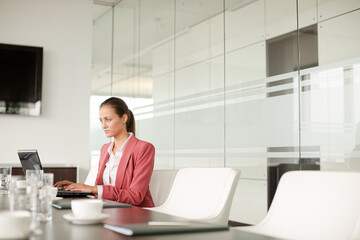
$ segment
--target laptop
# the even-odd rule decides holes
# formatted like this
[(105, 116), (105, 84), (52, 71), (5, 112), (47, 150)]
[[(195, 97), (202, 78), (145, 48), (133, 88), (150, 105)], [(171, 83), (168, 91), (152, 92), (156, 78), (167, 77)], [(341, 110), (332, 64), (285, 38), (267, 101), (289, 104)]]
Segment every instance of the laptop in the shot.
[[(17, 151), (24, 174), (26, 174), (26, 170), (43, 170), (42, 166), (37, 150), (19, 150)], [(86, 196), (91, 194), (91, 192), (89, 192), (69, 191), (61, 188), (58, 189), (57, 197), (69, 198), (82, 197), (86, 197)]]

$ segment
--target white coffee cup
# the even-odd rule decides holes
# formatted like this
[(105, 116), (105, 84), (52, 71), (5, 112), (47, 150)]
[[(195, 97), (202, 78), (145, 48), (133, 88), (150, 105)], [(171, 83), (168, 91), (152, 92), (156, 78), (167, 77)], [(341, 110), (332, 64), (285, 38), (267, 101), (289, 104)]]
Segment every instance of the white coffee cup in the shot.
[(28, 237), (30, 233), (30, 231), (31, 213), (27, 211), (0, 211), (0, 239), (23, 239)]
[(100, 215), (101, 212), (103, 207), (103, 201), (98, 199), (82, 199), (80, 200), (72, 200), (71, 203), (71, 208), (73, 213), (75, 217), (80, 218), (95, 218)]
[(53, 199), (55, 199), (57, 195), (58, 189), (57, 187), (52, 187), (52, 192), (51, 190), (52, 198)]

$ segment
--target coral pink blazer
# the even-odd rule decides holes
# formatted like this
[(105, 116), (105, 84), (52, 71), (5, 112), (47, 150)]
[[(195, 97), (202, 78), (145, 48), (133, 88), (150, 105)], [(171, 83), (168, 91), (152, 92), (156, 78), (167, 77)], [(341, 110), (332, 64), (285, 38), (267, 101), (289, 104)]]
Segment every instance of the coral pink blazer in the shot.
[(153, 170), (154, 162), (155, 149), (153, 145), (147, 142), (139, 140), (133, 135), (132, 135), (125, 148), (119, 164), (115, 183), (115, 187), (110, 185), (103, 185), (103, 180), (103, 174), (106, 162), (107, 162), (109, 157), (108, 148), (111, 143), (104, 144), (101, 149), (99, 165), (99, 169), (95, 184), (103, 186), (103, 198), (119, 202), (131, 204), (135, 206), (148, 207), (154, 207), (154, 205), (151, 194), (149, 190), (149, 184)]

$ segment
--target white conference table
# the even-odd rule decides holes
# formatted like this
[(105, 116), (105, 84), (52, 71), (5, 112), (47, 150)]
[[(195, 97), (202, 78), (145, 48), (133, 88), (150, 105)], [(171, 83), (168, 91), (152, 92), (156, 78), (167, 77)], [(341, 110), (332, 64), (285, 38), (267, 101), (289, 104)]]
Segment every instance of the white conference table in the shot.
[[(84, 239), (89, 240), (96, 240), (100, 239), (113, 240), (131, 239), (138, 240), (190, 240), (233, 240), (237, 239), (252, 240), (272, 240), (277, 239), (269, 237), (238, 230), (232, 229), (231, 228), (227, 231), (219, 231), (192, 233), (190, 233), (154, 235), (140, 236), (125, 236), (104, 228), (102, 223), (91, 225), (79, 225), (73, 224), (64, 219), (63, 215), (71, 212), (71, 210), (61, 210), (53, 208), (53, 220), (39, 225), (43, 232), (41, 235), (35, 237), (31, 237), (31, 240), (80, 240)], [(134, 206), (130, 208), (111, 208), (103, 209), (103, 212), (109, 214), (109, 218), (103, 221), (103, 223), (112, 224), (122, 224), (145, 223), (152, 221), (174, 221), (185, 220), (180, 218), (160, 213), (154, 212)], [(9, 209), (9, 199), (5, 196), (0, 196), (0, 210), (4, 210)]]

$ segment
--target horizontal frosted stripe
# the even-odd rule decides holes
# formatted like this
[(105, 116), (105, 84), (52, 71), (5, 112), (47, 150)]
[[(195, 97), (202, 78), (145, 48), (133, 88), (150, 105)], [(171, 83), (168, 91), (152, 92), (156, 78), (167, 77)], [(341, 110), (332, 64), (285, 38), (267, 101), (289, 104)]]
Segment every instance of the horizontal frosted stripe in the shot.
[[(142, 107), (134, 108), (134, 112), (143, 114), (136, 114), (141, 118), (145, 118), (152, 117), (152, 115), (148, 115), (153, 112), (157, 115), (165, 115), (174, 113), (174, 104), (176, 104), (175, 109), (176, 113), (192, 111), (222, 106), (224, 105), (224, 95), (223, 88), (212, 90), (190, 95), (185, 97), (181, 97), (148, 105)], [(293, 76), (293, 73), (282, 74), (281, 77), (277, 76), (272, 77), (251, 82), (247, 82), (242, 84), (238, 84), (227, 88), (226, 97), (226, 104), (231, 104), (261, 99), (265, 99), (266, 97), (279, 96), (286, 94), (292, 94), (294, 85), (293, 83), (287, 83), (290, 81), (285, 77)], [(267, 82), (271, 86), (271, 81), (276, 82), (276, 86), (268, 87), (266, 85)], [(146, 114), (145, 117), (141, 115)]]
[(303, 151), (305, 152), (301, 152), (301, 158), (311, 158), (315, 157), (317, 158), (321, 158), (322, 154), (321, 152), (309, 152)]
[(300, 70), (300, 75), (305, 75), (315, 73), (321, 71), (328, 71), (332, 69), (341, 68), (349, 69), (349, 67), (353, 68), (355, 70), (359, 70), (360, 68), (360, 56), (359, 58), (355, 58), (347, 60), (329, 64), (319, 66)]
[(261, 94), (253, 95), (248, 97), (236, 98), (235, 97), (232, 99), (228, 99), (227, 97), (226, 101), (226, 105), (230, 105), (233, 104), (246, 102), (258, 100), (264, 99), (266, 98), (266, 94), (262, 93)]
[(227, 153), (233, 153), (250, 152), (265, 152), (267, 151), (265, 147), (261, 148), (257, 148), (255, 147), (253, 148), (228, 148), (226, 149)]
[[(289, 78), (297, 78), (296, 72), (288, 73), (257, 80), (252, 81), (233, 85), (226, 87), (226, 94), (236, 92), (236, 91), (257, 90), (263, 89), (263, 93), (266, 88), (272, 89), (267, 92), (282, 90), (293, 86), (293, 84), (287, 83)], [(157, 106), (162, 106), (176, 102), (185, 101), (192, 101), (195, 99), (199, 99), (213, 97), (224, 94), (224, 90), (225, 89), (221, 88), (211, 90), (189, 95), (155, 103), (155, 104), (144, 106), (142, 107)], [(271, 86), (273, 82), (277, 82), (276, 87)], [(284, 81), (285, 84), (280, 84), (278, 83), (286, 79), (287, 81)], [(268, 88), (266, 85), (266, 84), (270, 85)], [(133, 108), (136, 109), (138, 108)]]
[(293, 157), (297, 157), (299, 156), (299, 152), (274, 152), (272, 153), (268, 153), (267, 156), (269, 158), (274, 158), (272, 157), (281, 158)]
[(174, 152), (173, 148), (169, 149), (156, 149), (156, 153), (161, 154), (173, 154)]
[(175, 157), (176, 161), (175, 162), (175, 169), (178, 169), (186, 167), (223, 167), (224, 165), (224, 160), (219, 158), (210, 159), (208, 158), (181, 158)]
[(299, 158), (269, 158), (268, 161), (268, 166), (276, 166), (280, 164), (299, 164)]
[(224, 96), (222, 95), (218, 96), (212, 96), (214, 97), (208, 96), (201, 99), (190, 99), (186, 101), (177, 102), (175, 103), (175, 107), (176, 109), (180, 109), (184, 107), (192, 106), (196, 104), (198, 105), (202, 105), (212, 103), (216, 104), (220, 102), (221, 103), (223, 104), (224, 100)]
[(293, 84), (294, 80), (293, 82), (293, 78), (290, 78), (281, 80), (275, 81), (273, 81), (268, 83), (268, 87), (272, 87), (286, 84), (291, 84), (289, 83)]
[(174, 155), (174, 153), (159, 153), (159, 151), (160, 150), (156, 149), (156, 158), (166, 158), (171, 157), (171, 159)]
[(218, 102), (214, 103), (210, 103), (199, 105), (192, 106), (186, 107), (184, 107), (180, 109), (175, 108), (175, 113), (180, 113), (192, 111), (208, 109), (211, 108), (221, 107), (225, 104), (222, 102)]
[[(268, 147), (268, 149), (266, 149), (270, 152), (299, 152), (299, 147), (293, 147), (289, 146), (291, 147)], [(318, 146), (302, 146), (301, 149), (303, 151), (320, 151), (320, 147)]]
[(250, 157), (245, 156), (247, 157), (229, 156), (227, 154), (226, 159), (226, 163), (227, 165), (246, 166), (250, 165), (253, 166), (257, 165), (255, 166), (263, 165), (265, 166), (267, 162), (267, 158), (265, 157), (256, 156)]
[(255, 86), (261, 84), (269, 84), (272, 82), (276, 82), (292, 78), (297, 79), (297, 72), (289, 72), (291, 73), (287, 73), (269, 77), (256, 80), (249, 81), (229, 86), (226, 87), (226, 91), (229, 91), (233, 89), (234, 88), (245, 88)]
[(226, 156), (236, 158), (234, 157), (243, 158), (252, 158), (263, 157), (264, 159), (274, 157), (280, 158), (281, 157), (285, 158), (292, 157), (298, 157), (299, 155), (299, 153), (293, 152), (288, 153), (290, 152), (281, 153), (283, 152), (269, 153), (265, 152), (261, 153), (248, 152), (234, 153), (230, 153), (226, 152)]
[(267, 95), (267, 97), (275, 97), (284, 95), (293, 94), (294, 92), (294, 90), (292, 89), (285, 89), (287, 90), (282, 90), (270, 92)]
[(219, 149), (214, 148), (208, 149), (208, 148), (206, 149), (176, 149), (175, 152), (177, 154), (185, 154), (202, 153), (210, 153), (208, 152), (215, 153), (221, 153), (225, 150), (223, 148)]
[[(348, 154), (344, 154), (344, 157), (351, 158), (360, 158), (360, 151), (352, 151), (352, 152)], [(360, 160), (360, 159), (358, 160), (359, 162)]]
[(353, 132), (354, 130), (354, 125), (352, 124), (341, 123), (321, 122), (301, 122), (301, 131), (321, 132)]

